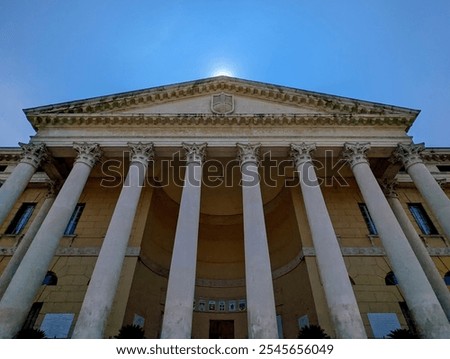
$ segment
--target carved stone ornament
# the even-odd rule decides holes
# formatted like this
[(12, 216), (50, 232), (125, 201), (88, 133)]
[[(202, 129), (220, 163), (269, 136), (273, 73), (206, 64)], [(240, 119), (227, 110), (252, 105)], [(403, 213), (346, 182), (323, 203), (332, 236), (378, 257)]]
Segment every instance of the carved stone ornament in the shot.
[(410, 143), (412, 144), (398, 144), (397, 148), (393, 153), (394, 158), (402, 162), (406, 170), (412, 165), (418, 163), (423, 163), (421, 152), (424, 151), (425, 147), (424, 143), (416, 144)]
[(206, 155), (206, 151), (207, 143), (203, 143), (199, 144), (193, 143), (191, 144), (182, 142), (182, 146), (185, 151), (187, 164), (188, 163), (197, 163), (201, 164), (203, 161)]
[(75, 162), (79, 162), (84, 163), (92, 168), (94, 166), (97, 160), (99, 160), (102, 154), (99, 144), (93, 143), (89, 143), (85, 142), (83, 143), (73, 143), (73, 147), (78, 153), (78, 155)]
[(311, 153), (315, 151), (316, 149), (316, 145), (314, 144), (308, 144), (304, 142), (300, 144), (291, 144), (290, 147), (291, 148), (290, 155), (293, 159), (295, 166), (297, 167), (306, 162), (311, 162), (312, 160)]
[(21, 162), (26, 163), (31, 165), (37, 169), (43, 160), (45, 160), (48, 156), (48, 152), (46, 148), (45, 144), (41, 143), (37, 144), (32, 144), (34, 143), (29, 144), (19, 143), (19, 144), (22, 149), (21, 158)]
[(386, 179), (381, 183), (381, 187), (384, 193), (387, 198), (398, 198), (398, 193), (397, 195), (396, 189), (398, 184), (397, 180), (386, 180)]
[(133, 162), (139, 162), (145, 165), (147, 165), (148, 161), (152, 160), (154, 156), (154, 152), (153, 143), (145, 143), (139, 142), (137, 143), (128, 143), (131, 152), (130, 153), (130, 160)]
[(370, 143), (352, 143), (346, 142), (344, 145), (344, 150), (342, 154), (345, 160), (347, 160), (352, 168), (356, 165), (362, 163), (368, 163), (366, 152), (370, 149)]
[(233, 112), (234, 110), (234, 99), (232, 95), (226, 94), (222, 92), (222, 93), (214, 95), (212, 95), (211, 102), (211, 110), (213, 113), (220, 114), (229, 114)]
[(261, 144), (260, 143), (254, 144), (245, 144), (237, 143), (236, 145), (238, 149), (238, 159), (240, 162), (241, 166), (247, 162), (252, 162), (258, 164), (259, 164), (259, 153)]

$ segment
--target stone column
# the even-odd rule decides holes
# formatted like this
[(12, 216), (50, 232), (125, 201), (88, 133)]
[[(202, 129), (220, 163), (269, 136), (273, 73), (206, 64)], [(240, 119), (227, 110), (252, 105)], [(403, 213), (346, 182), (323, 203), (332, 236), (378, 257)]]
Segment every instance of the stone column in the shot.
[(366, 153), (370, 146), (370, 143), (344, 143), (344, 156), (350, 164), (357, 183), (376, 227), (387, 256), (398, 281), (401, 290), (416, 324), (422, 338), (450, 338), (450, 326), (445, 314), (406, 237), (387, 201), (377, 181), (370, 168)]
[(394, 154), (397, 159), (401, 160), (406, 170), (412, 179), (415, 185), (423, 197), (437, 219), (448, 240), (450, 240), (450, 200), (429, 171), (423, 162), (421, 157), (421, 153), (425, 148), (423, 143), (421, 144), (399, 144)]
[(20, 241), (11, 259), (0, 277), (0, 299), (1, 299), (21, 262), (32, 242), (43, 221), (48, 213), (55, 200), (56, 192), (53, 182), (49, 191), (38, 213), (29, 227), (27, 231)]
[(0, 225), (2, 224), (14, 205), (17, 201), (27, 186), (33, 175), (41, 163), (48, 155), (45, 145), (43, 143), (39, 144), (27, 144), (19, 143), (22, 149), (21, 160), (0, 188)]
[(296, 168), (299, 173), (301, 187), (308, 221), (316, 254), (316, 258), (330, 315), (333, 322), (337, 338), (367, 338), (362, 319), (349, 277), (333, 227), (316, 175), (312, 161), (311, 154), (315, 149), (315, 144), (291, 144), (291, 152)]
[(247, 303), (248, 333), (249, 339), (277, 339), (278, 337), (272, 275), (267, 238), (258, 170), (260, 144), (237, 144), (242, 175), (243, 216), (244, 226), (245, 272)]
[(192, 321), (196, 274), (197, 251), (200, 209), (201, 184), (202, 180), (202, 163), (204, 159), (206, 150), (206, 144), (189, 144), (183, 143), (183, 147), (186, 153), (186, 169), (177, 225), (169, 276), (162, 328), (161, 339), (187, 339), (191, 338)]
[(12, 338), (20, 329), (29, 311), (57, 249), (58, 245), (86, 183), (92, 168), (101, 154), (98, 144), (76, 143), (74, 147), (78, 155), (71, 171), (42, 224), (0, 302), (0, 338)]
[(148, 162), (153, 156), (153, 145), (140, 143), (135, 144), (129, 143), (131, 151), (131, 161), (128, 174), (124, 183), (106, 234), (78, 317), (72, 337), (76, 339), (99, 339), (103, 338), (105, 328), (112, 306), (119, 281), (127, 247), (142, 189), (146, 177)]
[(421, 239), (413, 226), (401, 204), (397, 194), (395, 191), (395, 182), (391, 182), (384, 185), (384, 191), (390, 205), (411, 246), (427, 277), (448, 319), (450, 320), (450, 293)]

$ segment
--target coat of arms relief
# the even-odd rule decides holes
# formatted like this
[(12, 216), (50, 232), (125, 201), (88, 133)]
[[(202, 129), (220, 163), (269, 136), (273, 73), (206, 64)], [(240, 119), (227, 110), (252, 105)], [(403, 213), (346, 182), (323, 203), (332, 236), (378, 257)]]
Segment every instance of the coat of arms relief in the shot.
[(229, 114), (233, 112), (234, 110), (234, 100), (233, 96), (222, 92), (223, 93), (212, 95), (211, 104), (211, 110), (213, 113), (220, 114)]

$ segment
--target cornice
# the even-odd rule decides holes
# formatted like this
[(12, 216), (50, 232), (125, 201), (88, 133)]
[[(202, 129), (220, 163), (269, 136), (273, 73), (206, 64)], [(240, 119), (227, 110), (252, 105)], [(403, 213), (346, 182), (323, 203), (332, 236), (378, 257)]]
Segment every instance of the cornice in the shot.
[(21, 157), (22, 151), (20, 147), (13, 148), (9, 147), (0, 147), (0, 161), (3, 162), (19, 162)]
[(444, 152), (438, 153), (434, 152), (433, 150), (429, 150), (425, 149), (421, 154), (422, 159), (427, 162), (446, 162), (450, 161), (450, 151), (446, 148), (447, 153), (442, 153)]
[(159, 104), (181, 99), (225, 91), (237, 95), (249, 96), (254, 98), (303, 107), (311, 107), (324, 110), (325, 112), (363, 114), (374, 114), (383, 115), (395, 113), (414, 118), (418, 115), (419, 111), (400, 107), (314, 92), (264, 83), (222, 76), (195, 81), (128, 92), (88, 99), (32, 108), (24, 110), (27, 116), (45, 113), (92, 113), (118, 111), (137, 108), (152, 104)]
[(164, 114), (52, 114), (28, 115), (30, 122), (36, 130), (47, 127), (94, 126), (173, 126), (223, 126), (228, 125), (237, 126), (241, 125), (246, 126), (250, 125), (261, 126), (285, 126), (289, 125), (300, 126), (388, 126), (409, 128), (415, 119), (401, 114), (385, 116), (365, 114), (358, 115), (352, 114), (337, 115), (329, 114), (241, 114), (235, 115), (195, 114), (182, 114), (176, 115)]

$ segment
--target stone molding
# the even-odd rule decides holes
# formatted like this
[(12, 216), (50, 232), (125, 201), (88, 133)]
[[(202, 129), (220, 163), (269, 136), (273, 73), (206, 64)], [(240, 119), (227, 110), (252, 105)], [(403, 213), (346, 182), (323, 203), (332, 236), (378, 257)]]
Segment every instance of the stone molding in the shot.
[(143, 142), (134, 143), (129, 142), (128, 145), (130, 149), (130, 161), (133, 162), (139, 162), (146, 166), (149, 161), (153, 159), (154, 156), (154, 152), (153, 143), (141, 143)]
[(410, 143), (412, 144), (398, 144), (397, 148), (393, 153), (393, 158), (397, 160), (402, 162), (406, 170), (412, 165), (418, 163), (423, 163), (421, 152), (424, 151), (425, 147), (424, 143), (416, 144)]
[(206, 151), (207, 143), (195, 144), (197, 143), (188, 143), (182, 142), (182, 146), (185, 152), (186, 158), (186, 162), (189, 163), (194, 163), (201, 164), (204, 160), (206, 156)]
[[(79, 247), (81, 248), (73, 247), (60, 247), (57, 249), (56, 256), (98, 256), (100, 252), (101, 247)], [(135, 257), (139, 256), (140, 252), (140, 247), (128, 247), (126, 251), (126, 256)], [(0, 255), (11, 256), (15, 253), (16, 248), (12, 247), (0, 247)]]
[(218, 94), (225, 92), (235, 95), (241, 95), (263, 100), (297, 106), (318, 108), (328, 112), (336, 113), (367, 114), (389, 115), (393, 113), (399, 114), (411, 120), (410, 126), (420, 111), (363, 101), (331, 95), (270, 84), (227, 77), (215, 77), (196, 81), (152, 88), (107, 96), (103, 96), (86, 100), (75, 101), (59, 104), (28, 109), (24, 111), (29, 119), (35, 113), (82, 113), (103, 112), (136, 108), (151, 104), (159, 104), (196, 96)]
[(344, 149), (342, 153), (344, 159), (348, 161), (348, 162), (352, 168), (356, 165), (362, 163), (368, 163), (367, 152), (370, 148), (370, 143), (361, 143), (357, 142), (355, 143), (346, 142), (344, 145)]
[(20, 157), (21, 158), (20, 162), (29, 164), (37, 169), (40, 165), (48, 156), (48, 152), (45, 143), (32, 143), (28, 144), (22, 143), (18, 143), (22, 150)]
[(102, 154), (102, 152), (99, 145), (95, 143), (89, 143), (85, 142), (83, 143), (73, 143), (73, 147), (78, 153), (77, 157), (75, 162), (80, 162), (85, 164), (89, 166), (89, 167), (93, 167), (100, 158)]
[(175, 115), (155, 114), (44, 114), (28, 115), (30, 122), (36, 130), (46, 127), (93, 126), (204, 126), (246, 126), (250, 125), (259, 126), (349, 126), (379, 126), (408, 127), (412, 125), (414, 119), (400, 115), (355, 115), (341, 114), (337, 115), (327, 114), (266, 114), (250, 115), (244, 114), (240, 115), (186, 114)]
[(316, 144), (308, 144), (304, 142), (303, 143), (297, 144), (291, 144), (290, 146), (291, 152), (290, 150), (290, 155), (293, 159), (295, 166), (297, 167), (306, 162), (311, 162), (312, 160), (311, 154), (316, 150)]

